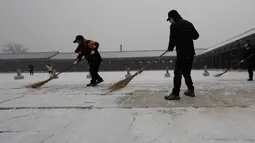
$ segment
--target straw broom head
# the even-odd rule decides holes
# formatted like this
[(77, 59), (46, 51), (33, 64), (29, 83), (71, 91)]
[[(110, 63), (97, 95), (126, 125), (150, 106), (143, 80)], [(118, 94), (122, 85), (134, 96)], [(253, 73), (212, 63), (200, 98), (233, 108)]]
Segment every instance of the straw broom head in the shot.
[(214, 75), (214, 77), (219, 77), (226, 73), (227, 72), (229, 71), (227, 70), (223, 72), (218, 74)]
[(24, 87), (29, 88), (38, 88), (45, 84), (56, 77), (60, 74), (66, 71), (74, 65), (74, 63), (71, 64), (65, 69), (54, 76), (49, 78), (49, 79), (35, 83), (30, 85), (27, 85)]
[(52, 78), (49, 78), (49, 79), (42, 81), (32, 84), (24, 86), (27, 88), (38, 88), (50, 81)]
[(219, 77), (223, 75), (225, 73), (221, 73), (214, 75), (214, 77)]
[(109, 87), (108, 86), (107, 93), (108, 93), (120, 90), (128, 85), (128, 84), (133, 78), (139, 74), (137, 71), (136, 73), (120, 81), (118, 81), (118, 82), (114, 84)]

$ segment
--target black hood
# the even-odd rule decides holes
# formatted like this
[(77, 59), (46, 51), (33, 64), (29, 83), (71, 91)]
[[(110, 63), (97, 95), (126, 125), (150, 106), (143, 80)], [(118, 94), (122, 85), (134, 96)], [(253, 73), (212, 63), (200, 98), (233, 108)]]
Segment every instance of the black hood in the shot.
[(169, 21), (171, 17), (174, 21), (177, 21), (181, 19), (182, 19), (182, 18), (179, 13), (175, 10), (171, 10), (168, 14), (168, 18), (167, 21)]

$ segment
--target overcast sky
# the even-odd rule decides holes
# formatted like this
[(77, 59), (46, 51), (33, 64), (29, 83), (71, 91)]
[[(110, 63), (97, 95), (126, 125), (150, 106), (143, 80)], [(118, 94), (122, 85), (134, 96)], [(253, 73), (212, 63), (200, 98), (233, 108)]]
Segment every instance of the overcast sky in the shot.
[(168, 47), (169, 29), (169, 24), (166, 20), (168, 11), (172, 9), (178, 10), (182, 17), (192, 22), (200, 34), (200, 39), (195, 42), (196, 48), (207, 48), (217, 43), (250, 29), (255, 27), (255, 0), (0, 0), (0, 48), (6, 44), (11, 43), (15, 43), (22, 44), (32, 52), (43, 51), (50, 51), (73, 52), (77, 45), (72, 43), (77, 34), (82, 34), (85, 38), (95, 40), (99, 42), (101, 51), (108, 51), (119, 50), (119, 45), (123, 44), (123, 50), (164, 50)]

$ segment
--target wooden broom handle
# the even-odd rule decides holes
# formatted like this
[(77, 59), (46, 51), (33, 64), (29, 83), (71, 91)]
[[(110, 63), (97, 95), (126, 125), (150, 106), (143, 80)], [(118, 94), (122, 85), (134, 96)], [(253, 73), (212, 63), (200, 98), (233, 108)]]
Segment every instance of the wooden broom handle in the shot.
[[(73, 66), (75, 65), (73, 63), (78, 60), (76, 59), (71, 63), (73, 64), (71, 64), (66, 68), (52, 77), (49, 79), (53, 79), (62, 73), (66, 71)], [(91, 54), (87, 56), (88, 58)], [(81, 61), (85, 59), (84, 57)]]
[(143, 67), (137, 71), (138, 74), (142, 73), (144, 69), (151, 65), (152, 64), (164, 55), (169, 51), (166, 51), (163, 53), (154, 60)]
[(250, 58), (254, 56), (255, 54), (254, 52), (253, 54), (252, 54), (246, 58), (242, 60), (245, 61)]

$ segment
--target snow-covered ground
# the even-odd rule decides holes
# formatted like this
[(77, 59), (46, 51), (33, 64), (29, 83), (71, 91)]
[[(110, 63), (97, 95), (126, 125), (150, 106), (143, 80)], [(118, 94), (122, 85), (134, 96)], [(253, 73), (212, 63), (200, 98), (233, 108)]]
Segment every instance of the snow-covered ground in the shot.
[[(198, 70), (194, 70), (192, 74), (196, 90), (196, 98), (185, 97), (182, 93), (180, 101), (165, 101), (164, 96), (170, 93), (172, 86), (173, 71), (170, 71), (171, 78), (164, 78), (165, 71), (146, 71), (134, 78), (127, 87), (120, 91), (107, 95), (103, 95), (108, 86), (124, 78), (126, 73), (124, 72), (100, 72), (105, 81), (97, 87), (84, 87), (91, 79), (86, 79), (87, 73), (62, 73), (59, 78), (50, 82), (38, 89), (27, 89), (22, 86), (44, 80), (48, 78), (48, 73), (40, 73), (30, 76), (26, 73), (24, 80), (14, 80), (15, 73), (11, 74), (0, 74), (0, 142), (5, 143), (114, 143), (200, 143), (255, 143), (255, 120), (254, 122), (255, 114), (255, 82), (247, 82), (247, 72), (233, 71), (227, 73), (221, 77), (216, 78), (212, 76), (221, 71), (209, 71), (211, 75), (208, 77), (203, 77), (203, 71)], [(182, 91), (186, 89), (183, 81)]]

